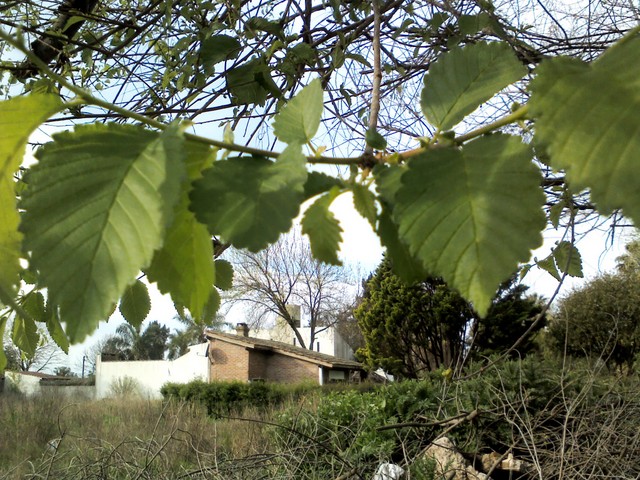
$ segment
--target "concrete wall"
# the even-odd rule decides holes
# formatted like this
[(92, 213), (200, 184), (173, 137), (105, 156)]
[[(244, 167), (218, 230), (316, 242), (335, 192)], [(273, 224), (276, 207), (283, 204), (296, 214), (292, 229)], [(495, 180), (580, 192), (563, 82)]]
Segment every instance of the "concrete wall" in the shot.
[(96, 398), (100, 399), (114, 395), (118, 389), (128, 389), (127, 384), (137, 388), (139, 395), (150, 398), (161, 398), (160, 389), (166, 382), (187, 383), (193, 380), (209, 381), (209, 359), (205, 356), (208, 343), (191, 346), (187, 353), (175, 360), (135, 361), (102, 361), (99, 355), (96, 364)]
[[(322, 353), (334, 356), (338, 358), (350, 360), (354, 360), (354, 353), (352, 349), (335, 329), (331, 327), (315, 335), (313, 350)], [(249, 336), (264, 339), (278, 341), (294, 345), (300, 346), (290, 326), (279, 320), (273, 328), (268, 329), (250, 330)], [(308, 343), (310, 336), (310, 327), (303, 327), (298, 329), (303, 339)]]
[(5, 371), (4, 392), (9, 393), (14, 392), (23, 394), (27, 396), (40, 395), (60, 395), (77, 400), (84, 399), (95, 399), (95, 389), (94, 385), (64, 385), (53, 383), (43, 383), (43, 380), (49, 380), (56, 377), (49, 375), (42, 375), (32, 372), (17, 372)]
[(40, 393), (40, 376), (35, 376), (28, 373), (19, 372), (5, 371), (5, 379), (4, 392), (18, 392), (28, 396), (31, 396)]

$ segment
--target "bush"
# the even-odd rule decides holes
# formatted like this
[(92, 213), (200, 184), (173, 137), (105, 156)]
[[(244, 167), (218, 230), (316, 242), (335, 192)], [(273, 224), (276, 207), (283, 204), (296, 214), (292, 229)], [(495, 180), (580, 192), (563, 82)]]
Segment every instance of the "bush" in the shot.
[(141, 391), (139, 382), (135, 379), (129, 376), (126, 376), (118, 378), (111, 383), (109, 389), (113, 397), (125, 397), (140, 396), (142, 392)]
[[(601, 412), (613, 405), (624, 405), (628, 411), (638, 411), (637, 396), (629, 395), (625, 386), (611, 377), (596, 375), (578, 362), (565, 371), (560, 362), (532, 357), (519, 361), (508, 361), (464, 380), (450, 381), (439, 371), (430, 373), (425, 380), (393, 383), (365, 392), (353, 390), (330, 393), (319, 398), (315, 407), (309, 406), (302, 410), (290, 408), (279, 416), (282, 428), (273, 430), (275, 442), (281, 451), (295, 450), (305, 458), (304, 464), (322, 477), (331, 478), (355, 467), (366, 478), (372, 476), (376, 466), (383, 460), (409, 466), (438, 435), (446, 433), (467, 456), (472, 457), (480, 453), (512, 451), (517, 457), (534, 462), (540, 458), (540, 450), (552, 452), (559, 444), (548, 445), (548, 438), (562, 439), (569, 418), (576, 425), (608, 421)], [(602, 429), (592, 428), (585, 434), (583, 446), (596, 444), (597, 436)], [(422, 472), (415, 478), (429, 478), (429, 464), (415, 467)], [(480, 367), (471, 366), (469, 373)]]
[(222, 416), (237, 413), (248, 407), (258, 408), (264, 411), (283, 404), (286, 400), (296, 400), (320, 388), (313, 384), (302, 384), (294, 385), (260, 382), (245, 383), (241, 382), (215, 382), (209, 383), (201, 381), (194, 381), (186, 384), (166, 383), (161, 389), (161, 393), (166, 400), (173, 399), (198, 403), (205, 406), (209, 415)]

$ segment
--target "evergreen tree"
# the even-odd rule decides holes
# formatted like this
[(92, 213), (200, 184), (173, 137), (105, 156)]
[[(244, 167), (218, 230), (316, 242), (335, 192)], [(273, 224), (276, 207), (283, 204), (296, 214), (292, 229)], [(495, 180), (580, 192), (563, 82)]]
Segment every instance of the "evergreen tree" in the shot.
[[(390, 373), (403, 378), (419, 378), (427, 372), (440, 368), (453, 368), (460, 365), (468, 352), (477, 358), (506, 350), (525, 333), (541, 310), (538, 299), (525, 296), (528, 287), (516, 283), (515, 276), (502, 285), (485, 319), (480, 319), (470, 304), (455, 291), (449, 288), (442, 279), (431, 277), (415, 285), (408, 285), (393, 273), (389, 261), (385, 259), (367, 282), (362, 301), (354, 312), (366, 341), (366, 346), (357, 351), (359, 358), (371, 368), (381, 367)], [(512, 355), (524, 355), (535, 347), (530, 337), (521, 343)], [(544, 326), (544, 320), (536, 323), (536, 331)]]

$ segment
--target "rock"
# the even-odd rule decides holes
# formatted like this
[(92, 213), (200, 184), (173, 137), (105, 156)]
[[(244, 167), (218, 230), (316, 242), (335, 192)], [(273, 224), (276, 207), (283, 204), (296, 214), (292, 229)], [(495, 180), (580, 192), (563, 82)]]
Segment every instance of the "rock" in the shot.
[(456, 449), (454, 443), (447, 437), (442, 437), (437, 439), (424, 451), (424, 458), (433, 458), (436, 463), (436, 475), (447, 480), (489, 480), (488, 476), (474, 469)]
[(404, 469), (397, 465), (389, 463), (383, 463), (379, 465), (379, 466), (374, 475), (373, 480), (399, 480), (404, 473)]

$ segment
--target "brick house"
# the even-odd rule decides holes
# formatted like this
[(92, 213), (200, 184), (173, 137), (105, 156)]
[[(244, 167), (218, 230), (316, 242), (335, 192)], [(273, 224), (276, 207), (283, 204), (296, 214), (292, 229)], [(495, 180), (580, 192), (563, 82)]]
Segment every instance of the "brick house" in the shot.
[(236, 327), (236, 335), (210, 330), (204, 332), (209, 344), (207, 353), (210, 365), (210, 381), (229, 380), (252, 381), (260, 380), (293, 383), (303, 381), (315, 381), (322, 385), (334, 381), (347, 381), (360, 380), (364, 375), (364, 370), (360, 363), (335, 357), (278, 341), (249, 337), (249, 329), (246, 324), (242, 323)]

